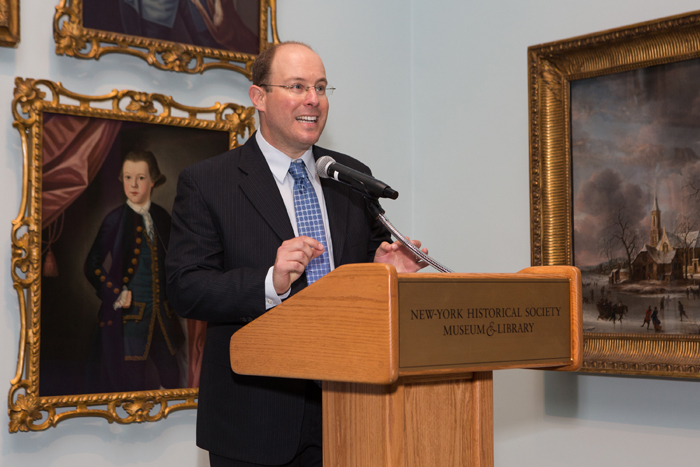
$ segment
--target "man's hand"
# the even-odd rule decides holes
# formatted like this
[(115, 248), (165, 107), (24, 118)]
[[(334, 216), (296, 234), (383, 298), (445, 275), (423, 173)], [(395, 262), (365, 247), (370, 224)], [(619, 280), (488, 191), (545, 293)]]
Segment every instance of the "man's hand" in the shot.
[(323, 254), (324, 250), (324, 246), (316, 240), (307, 236), (300, 236), (286, 241), (278, 248), (272, 275), (274, 289), (278, 295), (284, 294), (299, 277), (303, 274), (306, 267), (311, 260)]
[[(399, 273), (415, 272), (427, 266), (427, 263), (421, 261), (408, 249), (398, 241), (393, 243), (383, 242), (378, 248), (375, 253), (374, 262), (389, 264), (393, 265)], [(411, 240), (407, 238), (414, 245), (419, 248), (421, 247), (421, 242), (417, 240)], [(423, 248), (422, 251), (427, 254), (428, 252), (427, 248)]]

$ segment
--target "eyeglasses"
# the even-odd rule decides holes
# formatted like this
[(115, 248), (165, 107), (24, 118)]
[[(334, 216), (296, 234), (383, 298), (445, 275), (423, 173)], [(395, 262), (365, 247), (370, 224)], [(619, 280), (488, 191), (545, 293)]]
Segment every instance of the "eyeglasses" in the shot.
[(309, 90), (309, 89), (313, 88), (317, 96), (321, 96), (332, 95), (336, 88), (332, 87), (328, 87), (324, 84), (320, 84), (313, 86), (304, 86), (300, 84), (284, 85), (262, 84), (259, 86), (266, 86), (279, 87), (287, 89), (290, 94), (294, 96), (305, 96)]

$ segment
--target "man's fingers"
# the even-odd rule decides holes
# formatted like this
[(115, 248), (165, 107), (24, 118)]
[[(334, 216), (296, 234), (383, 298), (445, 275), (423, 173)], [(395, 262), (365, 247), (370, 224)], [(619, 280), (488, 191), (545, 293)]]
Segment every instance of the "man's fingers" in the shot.
[(386, 253), (387, 253), (395, 249), (395, 244), (389, 243), (385, 241), (380, 244), (379, 249)]
[(312, 258), (313, 259), (320, 256), (324, 253), (324, 248), (322, 244), (320, 249), (316, 248), (313, 249), (311, 258), (309, 258), (309, 262)]
[(306, 267), (311, 260), (323, 254), (324, 248), (322, 244), (313, 238), (306, 236), (300, 236), (283, 242), (278, 249), (273, 271), (273, 282), (275, 289), (278, 293), (284, 293), (289, 287), (295, 281), (302, 275)]
[(303, 237), (296, 237), (296, 238), (283, 243), (278, 252), (278, 257), (299, 252), (303, 253), (309, 260), (318, 256), (324, 252), (324, 248), (322, 244), (316, 240), (305, 236)]
[(307, 236), (301, 236), (296, 238), (302, 242), (306, 245), (313, 249), (319, 249), (323, 252), (324, 247), (322, 243), (317, 240)]
[(308, 248), (308, 251), (302, 250), (296, 250), (285, 253), (280, 257), (281, 261), (293, 263), (299, 263), (303, 266), (306, 266), (310, 260), (312, 256), (312, 250)]
[(308, 263), (300, 261), (290, 260), (279, 264), (280, 272), (287, 273), (296, 273), (299, 275), (303, 274), (305, 268)]

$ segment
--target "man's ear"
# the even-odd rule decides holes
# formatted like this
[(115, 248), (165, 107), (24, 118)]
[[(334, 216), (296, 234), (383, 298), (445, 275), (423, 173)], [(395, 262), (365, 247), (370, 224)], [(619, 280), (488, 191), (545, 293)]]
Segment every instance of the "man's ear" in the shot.
[(251, 85), (249, 89), (249, 97), (252, 103), (256, 110), (264, 112), (265, 110), (265, 91), (260, 87), (255, 85)]

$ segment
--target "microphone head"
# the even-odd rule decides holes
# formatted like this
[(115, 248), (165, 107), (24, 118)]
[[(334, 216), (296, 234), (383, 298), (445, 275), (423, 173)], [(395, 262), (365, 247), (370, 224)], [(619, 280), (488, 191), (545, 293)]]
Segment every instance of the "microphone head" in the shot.
[(330, 178), (328, 174), (328, 169), (330, 165), (336, 162), (331, 156), (326, 155), (319, 158), (316, 163), (316, 168), (318, 175), (322, 178)]

